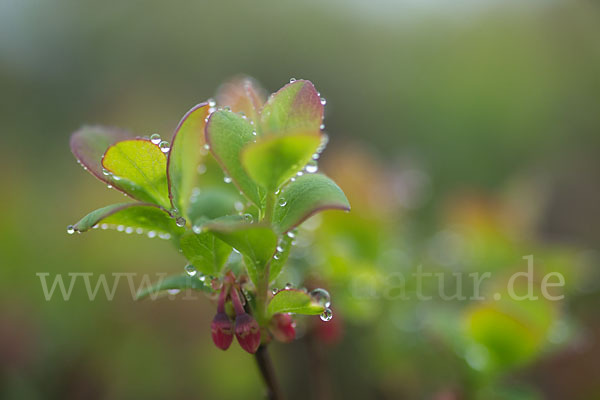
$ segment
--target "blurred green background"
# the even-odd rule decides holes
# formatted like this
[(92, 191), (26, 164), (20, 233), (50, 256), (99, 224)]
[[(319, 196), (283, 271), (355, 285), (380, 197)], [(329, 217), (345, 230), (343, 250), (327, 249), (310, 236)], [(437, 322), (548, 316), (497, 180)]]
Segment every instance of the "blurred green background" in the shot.
[[(186, 261), (166, 242), (107, 230), (69, 237), (64, 229), (88, 211), (123, 199), (77, 167), (68, 147), (69, 134), (85, 123), (124, 127), (142, 135), (157, 132), (168, 138), (180, 118), (192, 105), (213, 96), (219, 84), (239, 72), (253, 76), (272, 92), (294, 77), (312, 80), (327, 100), (325, 124), (331, 141), (321, 163), (347, 193), (354, 208), (351, 214), (326, 213), (316, 231), (307, 231), (292, 262), (296, 268), (285, 277), (295, 284), (317, 284), (332, 291), (334, 319), (324, 326), (313, 319), (299, 320), (299, 338), (293, 345), (272, 345), (277, 370), (288, 398), (463, 399), (600, 399), (600, 252), (600, 4), (591, 1), (401, 0), (306, 2), (248, 2), (0, 0), (0, 153), (2, 182), (0, 233), (0, 399), (220, 399), (261, 398), (263, 391), (253, 359), (235, 346), (224, 354), (210, 343), (209, 326), (214, 310), (209, 301), (162, 300), (133, 303), (127, 285), (121, 285), (114, 299), (89, 301), (84, 288), (77, 286), (70, 301), (45, 301), (37, 273), (181, 272)], [(533, 254), (544, 272), (561, 271), (566, 280), (562, 302), (403, 301), (379, 295), (391, 272), (409, 273), (421, 264), (428, 271), (494, 271), (494, 278), (485, 290), (504, 285), (510, 273), (524, 269), (527, 254)]]

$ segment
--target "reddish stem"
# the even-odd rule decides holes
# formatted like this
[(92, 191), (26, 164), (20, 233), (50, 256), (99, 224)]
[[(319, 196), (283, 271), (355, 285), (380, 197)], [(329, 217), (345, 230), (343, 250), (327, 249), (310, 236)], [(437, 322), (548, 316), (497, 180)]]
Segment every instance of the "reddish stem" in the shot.
[(239, 295), (238, 290), (236, 287), (232, 287), (231, 297), (232, 301), (236, 314), (237, 315), (245, 314), (246, 312), (241, 302), (240, 296)]

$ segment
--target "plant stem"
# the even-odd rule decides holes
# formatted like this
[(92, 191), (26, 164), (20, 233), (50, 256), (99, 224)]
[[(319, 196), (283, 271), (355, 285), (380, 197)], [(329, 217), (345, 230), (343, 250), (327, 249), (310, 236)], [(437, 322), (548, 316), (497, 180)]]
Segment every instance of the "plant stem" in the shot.
[(275, 205), (276, 196), (274, 193), (268, 192), (266, 196), (265, 212), (263, 220), (267, 223), (271, 224), (274, 209)]
[(276, 379), (271, 359), (266, 346), (261, 345), (255, 354), (255, 358), (256, 360), (263, 379), (267, 388), (267, 398), (270, 400), (282, 400), (283, 397)]

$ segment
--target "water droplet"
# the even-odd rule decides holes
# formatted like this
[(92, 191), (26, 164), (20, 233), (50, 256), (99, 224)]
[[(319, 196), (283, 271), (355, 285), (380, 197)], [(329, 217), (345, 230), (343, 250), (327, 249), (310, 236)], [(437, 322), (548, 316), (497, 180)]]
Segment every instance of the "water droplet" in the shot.
[(214, 99), (210, 98), (209, 100), (208, 98), (208, 103), (209, 107), (215, 107), (216, 105), (216, 101)]
[(296, 78), (290, 78), (289, 83), (294, 83), (296, 80)]
[(284, 249), (283, 247), (279, 245), (279, 247), (278, 245), (276, 249), (277, 251), (277, 252), (281, 253), (285, 250)]
[(149, 231), (148, 230), (147, 235), (149, 238), (153, 238), (156, 237), (156, 232), (154, 231)]
[(287, 290), (292, 289), (293, 287), (292, 283), (288, 283), (290, 282), (286, 283), (285, 288)]
[(73, 234), (75, 233), (75, 229), (73, 225), (69, 225), (67, 228), (67, 233), (69, 234)]
[(297, 174), (298, 177), (302, 176), (304, 173), (301, 171), (300, 170)]
[(116, 230), (120, 232), (124, 231), (125, 227), (124, 225), (118, 225), (116, 229), (118, 229)]
[(228, 184), (232, 182), (232, 178), (226, 175), (225, 177), (224, 175), (224, 182)]
[(315, 153), (314, 155), (313, 153), (312, 159), (316, 161), (317, 160), (319, 159), (320, 155), (319, 153)]
[(159, 134), (157, 133), (155, 133), (150, 136), (150, 141), (155, 144), (157, 145), (161, 142), (161, 138)]
[(110, 189), (114, 187), (110, 184), (107, 184), (107, 188)]
[(96, 224), (92, 226), (92, 229), (97, 229), (100, 227), (98, 226), (100, 225)]
[(280, 258), (279, 254), (276, 254), (272, 257), (276, 260), (279, 260)]
[(166, 141), (161, 141), (158, 145), (160, 149), (163, 153), (165, 153), (169, 152), (170, 148), (170, 146), (168, 142)]
[(277, 288), (273, 288), (272, 291), (272, 293), (273, 295), (277, 294), (279, 290)]
[(244, 220), (249, 223), (252, 223), (254, 219), (252, 215), (252, 214), (247, 213), (243, 215)]
[(187, 274), (192, 277), (197, 275), (198, 271), (196, 269), (192, 264), (189, 264), (184, 267), (184, 268)]
[(327, 101), (325, 98), (321, 98), (320, 101), (322, 105), (326, 105)]
[(200, 280), (201, 282), (205, 282), (207, 278), (204, 274), (200, 273), (197, 274), (198, 280)]
[(178, 227), (184, 227), (186, 225), (186, 221), (185, 218), (181, 217), (177, 217), (175, 222)]
[(197, 168), (197, 172), (202, 175), (203, 174), (207, 171), (207, 168), (205, 164), (199, 164)]
[(322, 314), (321, 313), (320, 318), (321, 320), (326, 322), (331, 320), (333, 316), (332, 310), (328, 308), (326, 308)]
[(244, 206), (242, 202), (238, 201), (237, 200), (234, 204), (234, 209), (235, 207), (236, 211), (242, 211), (244, 208)]
[(134, 229), (133, 227), (126, 227), (125, 229), (125, 233), (128, 234), (129, 234), (133, 233)]
[(206, 150), (210, 150), (210, 146), (207, 142), (206, 144), (204, 144), (203, 148)]
[(159, 233), (159, 235), (158, 235), (160, 239), (167, 240), (171, 238), (171, 235), (168, 233)]
[(285, 198), (281, 197), (282, 198), (279, 198), (278, 202), (279, 206), (283, 207), (287, 204), (287, 200)]
[(317, 162), (313, 160), (314, 161), (310, 161), (306, 166), (305, 169), (307, 173), (316, 173), (318, 170), (318, 166)]
[(104, 223), (103, 222), (100, 226), (101, 229), (104, 230), (108, 229), (109, 225), (108, 227), (108, 224)]
[(197, 234), (200, 234), (201, 232), (202, 231), (200, 226), (195, 225), (192, 227), (192, 231)]
[(141, 228), (136, 228), (135, 232), (138, 234), (143, 234), (144, 230)]
[(103, 175), (108, 176), (112, 175), (111, 174), (111, 172), (104, 168), (102, 170)]
[(325, 129), (325, 124), (321, 124), (320, 127), (321, 130)]
[(296, 178), (294, 177), (290, 179), (291, 182), (295, 182), (296, 180)]
[(330, 298), (330, 294), (325, 290), (321, 288), (317, 288), (310, 292), (310, 296), (312, 297), (314, 301), (326, 308), (330, 306), (331, 304)]
[(288, 231), (290, 232), (287, 232), (287, 235), (288, 237), (293, 239), (295, 236), (295, 235), (292, 231)]
[(255, 136), (257, 136), (257, 132), (255, 131), (254, 131), (251, 133)]
[(180, 289), (168, 289), (167, 292), (171, 295), (176, 295), (180, 293)]

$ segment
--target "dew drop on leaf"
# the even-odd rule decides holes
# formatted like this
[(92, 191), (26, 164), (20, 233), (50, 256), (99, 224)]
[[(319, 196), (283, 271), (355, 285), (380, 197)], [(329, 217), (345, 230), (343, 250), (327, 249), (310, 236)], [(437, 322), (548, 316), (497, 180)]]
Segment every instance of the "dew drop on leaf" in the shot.
[(326, 322), (331, 320), (333, 316), (332, 310), (328, 308), (326, 308), (322, 314), (321, 313), (320, 318), (321, 320)]
[(70, 234), (74, 234), (75, 230), (73, 225), (69, 225), (67, 228), (67, 233)]
[(314, 161), (310, 161), (306, 166), (305, 169), (307, 173), (316, 173), (318, 170), (318, 166), (317, 162), (313, 160)]
[(157, 145), (161, 142), (161, 138), (159, 134), (157, 133), (155, 133), (150, 136), (150, 141), (155, 144)]
[(325, 290), (321, 288), (317, 288), (310, 292), (310, 295), (315, 302), (327, 308), (331, 305), (330, 296), (330, 294)]
[(169, 152), (170, 148), (170, 146), (168, 142), (166, 141), (161, 141), (158, 145), (160, 149), (163, 153), (165, 153)]
[(286, 199), (282, 197), (281, 197), (278, 202), (279, 206), (284, 207), (287, 203)]
[(185, 218), (181, 217), (177, 217), (176, 220), (176, 225), (179, 227), (184, 227), (186, 225), (186, 221)]
[(195, 267), (191, 264), (189, 264), (184, 267), (184, 268), (187, 274), (191, 277), (192, 277), (196, 276), (198, 272)]

